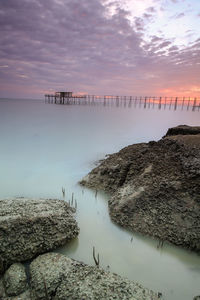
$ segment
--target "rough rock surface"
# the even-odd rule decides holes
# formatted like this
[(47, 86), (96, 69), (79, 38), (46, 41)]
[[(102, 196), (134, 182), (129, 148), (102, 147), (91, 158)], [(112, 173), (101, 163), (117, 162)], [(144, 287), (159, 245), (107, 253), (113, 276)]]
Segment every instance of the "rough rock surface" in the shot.
[(5, 273), (3, 279), (3, 281), (6, 293), (9, 296), (15, 296), (20, 294), (24, 292), (27, 288), (27, 279), (26, 275), (25, 268), (22, 264), (18, 263), (11, 265), (7, 271)]
[(7, 269), (7, 267), (13, 263), (28, 260), (39, 254), (46, 252), (64, 244), (73, 238), (78, 235), (79, 229), (72, 213), (72, 210), (66, 202), (60, 200), (50, 199), (34, 199), (16, 198), (18, 199), (0, 200), (0, 273)]
[(118, 275), (106, 272), (103, 270), (96, 267), (89, 266), (66, 257), (60, 254), (54, 253), (48, 253), (39, 256), (31, 263), (30, 267), (31, 283), (33, 299), (43, 300), (47, 299), (58, 300), (64, 300), (68, 299), (75, 300), (95, 300), (122, 299), (126, 300), (130, 299), (135, 300), (155, 300), (159, 299), (157, 294), (145, 288), (138, 284), (126, 279), (123, 279)]
[[(122, 226), (141, 233), (171, 242), (198, 252), (200, 251), (200, 127), (191, 127), (183, 125), (168, 130), (167, 136), (157, 142), (142, 143), (129, 146), (114, 154), (110, 155), (86, 176), (81, 182), (81, 184), (91, 188), (102, 189), (110, 193), (111, 197), (109, 201), (109, 211), (112, 219)], [(179, 135), (171, 135), (175, 133)]]
[(200, 134), (200, 126), (194, 126), (180, 125), (180, 126), (169, 128), (166, 134), (166, 136), (177, 135), (191, 135)]
[(3, 282), (3, 278), (0, 278), (0, 299), (4, 299), (6, 295), (5, 292), (4, 283)]
[(14, 296), (8, 296), (5, 290), (4, 284), (3, 283), (3, 279), (0, 279), (0, 299), (3, 300), (32, 300), (30, 291), (29, 289), (25, 290), (26, 291), (18, 295)]
[(3, 299), (1, 300), (32, 300), (32, 299), (31, 295), (30, 290), (26, 290), (25, 292), (21, 294), (16, 296)]

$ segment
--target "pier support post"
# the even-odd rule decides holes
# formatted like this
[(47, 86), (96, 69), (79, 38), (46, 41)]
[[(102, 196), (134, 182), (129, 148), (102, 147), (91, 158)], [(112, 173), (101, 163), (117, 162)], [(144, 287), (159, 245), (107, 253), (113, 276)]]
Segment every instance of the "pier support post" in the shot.
[(193, 104), (192, 111), (195, 111), (196, 105), (196, 99), (195, 97)]
[(159, 109), (161, 109), (162, 99), (162, 97), (160, 97), (159, 100)]
[(177, 109), (178, 97), (176, 97), (175, 101), (174, 110), (176, 110)]

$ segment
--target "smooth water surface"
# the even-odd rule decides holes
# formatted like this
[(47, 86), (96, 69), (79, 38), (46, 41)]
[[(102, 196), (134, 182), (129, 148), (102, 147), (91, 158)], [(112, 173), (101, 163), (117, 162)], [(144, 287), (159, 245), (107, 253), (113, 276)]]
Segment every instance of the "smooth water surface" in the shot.
[(78, 185), (78, 181), (94, 167), (96, 161), (102, 158), (107, 154), (115, 152), (130, 144), (160, 139), (166, 132), (168, 128), (179, 124), (200, 125), (200, 112), (176, 111), (138, 108), (83, 106), (75, 106), (46, 104), (42, 101), (36, 100), (12, 100), (0, 99), (0, 198), (18, 196), (31, 197), (58, 198), (62, 199), (62, 187), (65, 188), (67, 201), (71, 200), (73, 192), (78, 205), (76, 217), (81, 230), (78, 238), (60, 249), (58, 251), (83, 262), (94, 265), (92, 250), (93, 245), (100, 256), (100, 265), (104, 268), (139, 282), (149, 288), (163, 293), (165, 300), (189, 300), (200, 293), (200, 257), (193, 253), (170, 245), (165, 245), (163, 249), (157, 249), (157, 241), (137, 234), (133, 234), (112, 223), (109, 217), (107, 206), (107, 200), (109, 196), (99, 192), (95, 196), (95, 191), (84, 189)]

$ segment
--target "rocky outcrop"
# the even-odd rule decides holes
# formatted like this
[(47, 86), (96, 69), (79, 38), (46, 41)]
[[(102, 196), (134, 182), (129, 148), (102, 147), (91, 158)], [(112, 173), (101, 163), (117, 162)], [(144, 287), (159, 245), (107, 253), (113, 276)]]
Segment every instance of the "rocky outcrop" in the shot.
[[(161, 293), (156, 294), (156, 293), (144, 287), (137, 283), (122, 278), (118, 275), (106, 272), (102, 269), (96, 267), (85, 265), (85, 264), (71, 259), (63, 255), (56, 253), (46, 253), (35, 258), (27, 269), (26, 283), (24, 285), (24, 278), (25, 272), (23, 275), (23, 280), (19, 280), (19, 268), (13, 265), (6, 272), (2, 280), (0, 280), (0, 299), (5, 300), (67, 300), (65, 299), (78, 300), (82, 299), (89, 300), (99, 299), (104, 300), (110, 299), (139, 300), (157, 300), (161, 298)], [(10, 280), (9, 276), (12, 276), (12, 280)], [(20, 275), (22, 270), (20, 267)], [(15, 276), (17, 280), (13, 280)]]
[(69, 258), (60, 254), (52, 253), (47, 253), (36, 258), (30, 265), (31, 285), (34, 299), (42, 300), (49, 299), (63, 300), (68, 299), (76, 300), (81, 299), (93, 300), (98, 299), (104, 300), (120, 299), (151, 300), (155, 300), (159, 298), (155, 293), (145, 288), (138, 284), (122, 278), (118, 275), (106, 272), (100, 268), (89, 266), (79, 262), (72, 260)]
[(13, 263), (27, 260), (32, 258), (37, 255), (48, 251), (57, 248), (78, 235), (79, 229), (76, 221), (73, 216), (72, 209), (66, 202), (60, 200), (50, 199), (35, 199), (15, 198), (17, 199), (0, 200), (0, 273), (7, 269), (7, 267)]
[(111, 194), (109, 202), (109, 211), (112, 219), (119, 224), (136, 232), (140, 232), (144, 234), (188, 248), (196, 251), (200, 251), (200, 158), (200, 136), (199, 127), (179, 126), (168, 130), (167, 136), (157, 142), (153, 142), (132, 145), (127, 147), (116, 153), (111, 155), (105, 160), (82, 180), (80, 184), (97, 189), (102, 189)]
[(200, 126), (194, 126), (180, 125), (180, 126), (169, 128), (166, 134), (166, 136), (177, 135), (193, 135), (200, 134)]

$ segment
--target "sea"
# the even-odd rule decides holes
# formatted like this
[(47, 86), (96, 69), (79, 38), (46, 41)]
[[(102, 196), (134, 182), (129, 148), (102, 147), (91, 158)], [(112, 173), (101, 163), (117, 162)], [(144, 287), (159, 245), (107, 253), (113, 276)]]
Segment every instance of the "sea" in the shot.
[(108, 212), (108, 204), (109, 194), (84, 188), (78, 182), (107, 155), (118, 151), (125, 146), (135, 143), (148, 142), (152, 140), (159, 140), (166, 132), (168, 128), (182, 124), (193, 125), (200, 125), (200, 111), (195, 111), (179, 108), (175, 110), (163, 106), (160, 110), (156, 108), (130, 107), (122, 105), (118, 106), (88, 105), (71, 105), (47, 104), (44, 100), (24, 99), (0, 99), (0, 199), (16, 197), (63, 199), (77, 206), (76, 218), (80, 228), (80, 234), (76, 239), (55, 251), (91, 265), (95, 265), (92, 254), (93, 246), (100, 257), (100, 266), (105, 269), (137, 282), (157, 292), (162, 292), (164, 300), (192, 300), (196, 295), (200, 295), (200, 258), (197, 254), (166, 243), (162, 248), (158, 248), (158, 241), (124, 229), (112, 222)]

